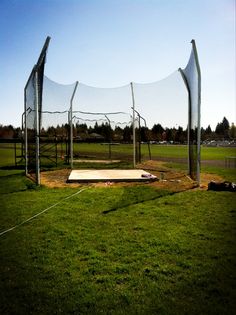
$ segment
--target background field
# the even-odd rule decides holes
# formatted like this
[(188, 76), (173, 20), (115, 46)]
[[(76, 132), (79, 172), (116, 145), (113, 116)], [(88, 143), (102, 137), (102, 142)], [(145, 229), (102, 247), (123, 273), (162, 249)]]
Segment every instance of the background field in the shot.
[[(36, 218), (7, 233), (0, 236), (0, 301), (0, 314), (235, 314), (236, 302), (236, 194), (232, 192), (216, 192), (203, 189), (177, 190), (178, 183), (173, 183), (174, 189), (164, 189), (160, 184), (128, 184), (69, 186), (62, 188), (35, 187), (33, 183), (23, 175), (23, 170), (14, 168), (12, 150), (0, 148), (0, 232), (18, 224), (52, 205), (58, 204)], [(236, 170), (224, 168), (224, 156), (235, 155), (235, 149), (215, 148), (202, 148), (202, 160), (222, 161), (222, 166), (216, 163), (204, 164), (202, 168), (205, 173), (216, 174), (224, 180), (236, 181)], [(182, 157), (181, 147), (154, 147), (163, 158)], [(170, 159), (165, 167), (182, 171), (183, 164)]]

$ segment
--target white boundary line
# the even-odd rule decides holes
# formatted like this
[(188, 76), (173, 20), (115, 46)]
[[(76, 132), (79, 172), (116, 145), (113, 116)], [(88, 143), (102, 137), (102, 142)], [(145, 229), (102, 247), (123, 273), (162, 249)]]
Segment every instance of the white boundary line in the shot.
[(50, 209), (51, 209), (55, 207), (59, 204), (68, 199), (76, 195), (81, 193), (90, 188), (83, 188), (75, 193), (69, 196), (68, 196), (62, 200), (47, 208), (34, 215), (33, 216), (18, 224), (2, 232), (0, 232), (0, 236), (1, 236), (15, 229), (37, 217)]

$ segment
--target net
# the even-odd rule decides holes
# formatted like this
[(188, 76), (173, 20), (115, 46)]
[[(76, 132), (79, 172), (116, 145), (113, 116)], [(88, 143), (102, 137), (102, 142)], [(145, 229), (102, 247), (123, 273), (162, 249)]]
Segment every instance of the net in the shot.
[[(165, 79), (151, 83), (133, 83), (114, 88), (104, 88), (94, 87), (81, 83), (75, 83), (66, 85), (57, 83), (44, 75), (44, 67), (49, 40), (47, 39), (36, 66), (33, 69), (25, 88), (25, 130), (26, 172), (31, 171), (39, 175), (39, 165), (44, 166), (49, 165), (49, 161), (57, 165), (58, 151), (59, 142), (61, 155), (68, 163), (70, 158), (72, 168), (74, 158), (86, 156), (94, 158), (132, 160), (134, 166), (143, 159), (151, 158), (150, 143), (157, 144), (178, 144), (185, 145), (186, 155), (174, 156), (172, 161), (185, 163), (191, 177), (199, 182), (200, 176), (200, 71), (195, 43), (192, 40), (192, 52), (186, 68), (173, 73)], [(86, 144), (91, 142), (101, 145), (92, 152)], [(157, 159), (161, 159), (161, 146), (155, 149)], [(143, 144), (148, 143), (148, 150), (143, 150)]]
[[(104, 142), (107, 146), (100, 154), (99, 158), (112, 158), (124, 160), (133, 160), (133, 153), (134, 149), (132, 144), (135, 140), (133, 137), (132, 125), (134, 120), (132, 108), (133, 104), (131, 89), (131, 85), (128, 84), (121, 87), (111, 88), (101, 88), (89, 86), (82, 83), (79, 83), (78, 89), (74, 99), (73, 109), (76, 116), (80, 118), (79, 121), (84, 122), (90, 126), (96, 126), (96, 129), (92, 132), (101, 135), (100, 142)], [(97, 153), (102, 150), (97, 149)], [(117, 146), (113, 146), (115, 142)], [(105, 131), (108, 133), (104, 135)]]
[(74, 103), (73, 110), (76, 111), (90, 112), (94, 113), (101, 112), (105, 113), (114, 112), (126, 112), (131, 113), (131, 107), (133, 106), (131, 94), (131, 89), (130, 84), (121, 87), (111, 88), (99, 88), (86, 85), (82, 83), (79, 83), (78, 89), (74, 99)]
[(54, 81), (50, 79), (46, 76), (44, 76), (43, 93), (43, 107), (42, 111), (57, 112), (62, 112), (69, 111), (70, 109), (70, 104), (72, 95), (75, 89), (76, 83), (70, 84), (61, 84)]
[(165, 128), (178, 126), (187, 127), (187, 93), (180, 74), (178, 71), (176, 71), (164, 79), (151, 83), (142, 84), (140, 83), (133, 83), (134, 89), (135, 103), (135, 107), (138, 112), (145, 118), (150, 128), (155, 124), (159, 123)]
[[(102, 160), (112, 159), (127, 160), (132, 159), (132, 146), (128, 145), (129, 149), (123, 150), (125, 144), (130, 144), (131, 138), (124, 138), (124, 130), (128, 128), (131, 132), (132, 117), (128, 113), (122, 112), (102, 112), (98, 113), (75, 111), (73, 116), (74, 134), (74, 154), (75, 158), (95, 158)], [(83, 144), (86, 143), (98, 143), (103, 146), (96, 152), (91, 150)]]
[(40, 159), (41, 167), (48, 168), (58, 164), (58, 161), (62, 160), (67, 163), (69, 163), (69, 158), (72, 154), (71, 141), (71, 120), (70, 115), (71, 111), (72, 99), (73, 94), (76, 88), (76, 83), (70, 84), (61, 84), (54, 81), (45, 76), (44, 75), (43, 94), (43, 105), (41, 113), (40, 112), (42, 119), (40, 129)]
[[(126, 152), (125, 157), (129, 160), (133, 159), (134, 165), (142, 160), (151, 158), (151, 152), (149, 143), (152, 139), (157, 141), (156, 135), (151, 136), (147, 129), (152, 128), (153, 124), (159, 124), (164, 131), (158, 140), (167, 143), (171, 139), (177, 142), (178, 138), (178, 128), (186, 129), (188, 124), (187, 105), (187, 92), (180, 74), (177, 70), (168, 77), (162, 80), (155, 82), (146, 84), (134, 83), (116, 88), (99, 88), (93, 87), (80, 83), (76, 92), (73, 103), (72, 121), (73, 153), (75, 158), (87, 156), (107, 159), (108, 158), (124, 159), (124, 152)], [(44, 99), (44, 108), (50, 109), (55, 108), (63, 110), (69, 107), (70, 99), (75, 85), (63, 86), (45, 77)], [(83, 150), (81, 143), (90, 142), (102, 143), (108, 145), (102, 150), (97, 148), (97, 153)], [(127, 149), (121, 149), (119, 155), (117, 147), (111, 147), (114, 143), (127, 144)], [(180, 156), (181, 162), (186, 164), (187, 170), (187, 146), (186, 149), (186, 157)], [(146, 142), (149, 146), (143, 150), (142, 142)], [(55, 116), (57, 123), (64, 124)], [(172, 128), (172, 134), (168, 133), (168, 128)], [(173, 136), (173, 131), (176, 135), (176, 140)]]
[[(148, 126), (149, 132), (144, 128), (139, 128), (144, 131), (141, 137), (141, 142), (151, 143), (151, 150), (144, 147), (144, 145), (140, 145), (143, 153), (141, 155), (143, 160), (148, 159), (151, 157), (159, 160), (163, 160), (174, 163), (181, 163), (183, 168), (184, 169), (188, 169), (187, 163), (187, 147), (185, 137), (188, 121), (187, 108), (188, 104), (187, 99), (187, 92), (179, 71), (176, 71), (164, 79), (150, 83), (133, 83), (135, 102), (135, 107), (137, 111), (142, 118), (143, 122), (143, 127)], [(171, 154), (167, 157), (163, 156), (162, 151), (162, 145), (166, 145), (168, 144), (185, 146), (186, 150), (179, 150), (175, 156), (171, 156)]]

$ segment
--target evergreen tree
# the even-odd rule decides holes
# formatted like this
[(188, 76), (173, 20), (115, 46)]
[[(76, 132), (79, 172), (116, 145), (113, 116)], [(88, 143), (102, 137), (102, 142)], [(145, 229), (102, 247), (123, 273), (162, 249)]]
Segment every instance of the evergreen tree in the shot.
[(229, 128), (230, 126), (228, 120), (224, 117), (221, 123), (218, 123), (216, 127), (215, 132), (216, 134), (225, 138), (228, 138), (229, 136)]
[(233, 122), (230, 128), (229, 133), (231, 139), (236, 139), (236, 126), (234, 124)]

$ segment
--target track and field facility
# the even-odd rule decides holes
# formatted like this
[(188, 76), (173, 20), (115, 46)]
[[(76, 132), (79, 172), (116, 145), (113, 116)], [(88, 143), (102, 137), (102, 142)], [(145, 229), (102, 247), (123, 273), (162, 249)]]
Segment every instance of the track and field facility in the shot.
[[(146, 84), (131, 82), (122, 87), (108, 88), (92, 87), (77, 81), (68, 85), (59, 84), (44, 75), (46, 56), (50, 38), (48, 37), (26, 83), (24, 91), (24, 112), (22, 116), (22, 143), (0, 143), (0, 299), (0, 314), (182, 314), (234, 314), (236, 307), (236, 245), (236, 193), (228, 191), (207, 191), (209, 181), (236, 181), (235, 165), (228, 162), (235, 159), (235, 148), (201, 148), (201, 73), (195, 41), (191, 41), (193, 47), (185, 69), (180, 68), (162, 80)], [(149, 135), (144, 132), (142, 141), (141, 132), (147, 130), (146, 119), (155, 114), (155, 121), (164, 126), (173, 126), (173, 138), (182, 127), (182, 145), (151, 145)], [(102, 177), (81, 183), (81, 179), (70, 184), (71, 174), (79, 170), (83, 173), (102, 172)], [(167, 129), (159, 135), (163, 141), (167, 138)], [(127, 177), (138, 170), (139, 174), (136, 179)], [(106, 175), (110, 172), (116, 172), (116, 178)], [(117, 177), (126, 171), (126, 178)]]
[[(42, 186), (38, 187), (30, 179), (25, 177), (24, 172), (20, 165), (15, 166), (14, 151), (10, 144), (0, 144), (0, 257), (0, 310), (1, 314), (179, 314), (234, 314), (236, 307), (236, 246), (236, 194), (232, 192), (207, 191), (207, 183), (212, 180), (221, 181), (236, 181), (236, 169), (225, 165), (225, 156), (235, 156), (235, 148), (210, 148), (202, 147), (201, 186), (197, 188), (195, 183), (186, 176), (183, 166), (186, 150), (179, 146), (152, 146), (153, 160), (142, 163), (141, 168), (157, 176), (157, 180), (153, 182), (129, 183), (116, 183), (110, 182), (83, 184), (78, 183), (68, 184), (67, 180), (70, 169), (62, 168), (60, 164), (52, 170), (41, 171)], [(80, 163), (80, 168), (128, 168), (129, 164), (116, 162), (112, 164), (98, 164)]]

